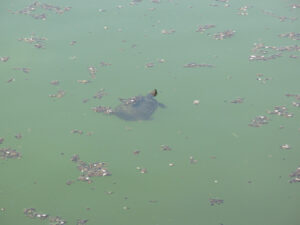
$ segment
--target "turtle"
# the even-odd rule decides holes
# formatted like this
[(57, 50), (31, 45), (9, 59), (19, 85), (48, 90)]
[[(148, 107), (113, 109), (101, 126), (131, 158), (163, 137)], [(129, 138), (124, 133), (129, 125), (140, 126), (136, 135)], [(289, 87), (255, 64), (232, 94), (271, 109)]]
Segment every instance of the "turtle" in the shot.
[(157, 94), (157, 89), (155, 89), (145, 96), (140, 96), (142, 95), (132, 97), (127, 99), (120, 99), (121, 103), (121, 104), (114, 109), (112, 109), (109, 107), (100, 106), (92, 109), (97, 112), (102, 112), (106, 114), (110, 114), (115, 115), (121, 119), (129, 121), (147, 120), (151, 120), (152, 119), (152, 115), (158, 107), (166, 108), (164, 104), (160, 103), (154, 98)]

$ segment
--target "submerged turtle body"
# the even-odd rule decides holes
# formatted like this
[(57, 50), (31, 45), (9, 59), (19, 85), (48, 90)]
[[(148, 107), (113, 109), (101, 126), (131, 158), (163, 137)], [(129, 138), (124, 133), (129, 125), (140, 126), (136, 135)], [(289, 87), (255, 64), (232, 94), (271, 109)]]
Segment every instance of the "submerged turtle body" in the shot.
[(152, 115), (159, 106), (161, 107), (165, 107), (164, 105), (160, 103), (154, 98), (157, 94), (157, 90), (155, 88), (152, 92), (145, 96), (135, 96), (128, 99), (120, 99), (122, 103), (122, 104), (118, 106), (113, 110), (113, 114), (117, 116), (122, 119), (131, 121), (144, 120), (150, 120)]
[(161, 107), (165, 107), (164, 105), (160, 103), (154, 98), (157, 94), (157, 90), (156, 89), (152, 91), (152, 92), (145, 96), (135, 96), (128, 99), (119, 99), (122, 103), (114, 109), (113, 109), (109, 107), (101, 106), (95, 107), (92, 109), (96, 112), (113, 115), (115, 115), (120, 118), (124, 120), (132, 121), (143, 120), (150, 120), (152, 115), (159, 106)]
[(135, 121), (136, 120), (149, 120), (157, 108), (157, 107), (161, 105), (162, 104), (158, 103), (152, 94), (148, 94), (147, 96), (136, 96), (125, 100), (121, 100), (122, 104), (115, 108), (114, 113), (112, 113), (122, 119), (127, 120)]

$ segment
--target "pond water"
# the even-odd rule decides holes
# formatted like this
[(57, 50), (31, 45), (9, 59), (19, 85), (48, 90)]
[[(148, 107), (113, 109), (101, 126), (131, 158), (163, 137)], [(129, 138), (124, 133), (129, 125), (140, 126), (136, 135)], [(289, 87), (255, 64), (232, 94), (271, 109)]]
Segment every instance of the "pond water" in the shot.
[[(300, 170), (300, 52), (300, 2), (296, 0), (279, 1), (263, 0), (248, 1), (214, 0), (201, 1), (159, 0), (109, 0), (71, 1), (63, 0), (39, 1), (3, 0), (0, 4), (1, 47), (0, 54), (0, 217), (0, 225), (76, 224), (147, 225), (222, 225), (246, 225), (261, 224), (270, 225), (299, 225), (300, 196), (299, 192)], [(113, 108), (120, 104), (119, 98), (127, 99), (136, 96), (145, 96), (154, 89), (159, 90), (155, 100), (167, 106), (157, 108), (149, 120), (127, 121), (112, 115), (94, 111), (97, 106)]]

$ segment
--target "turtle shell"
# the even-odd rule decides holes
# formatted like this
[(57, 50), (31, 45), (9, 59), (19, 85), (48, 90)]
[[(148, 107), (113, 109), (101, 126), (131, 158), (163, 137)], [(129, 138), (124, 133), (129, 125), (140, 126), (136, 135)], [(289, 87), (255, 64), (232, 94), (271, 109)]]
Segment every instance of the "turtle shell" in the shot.
[(147, 96), (137, 96), (127, 99), (123, 99), (121, 100), (122, 104), (121, 104), (114, 109), (114, 115), (115, 115), (122, 119), (127, 120), (133, 121), (140, 120), (150, 120), (152, 115), (160, 104), (156, 100), (152, 94), (148, 94)]

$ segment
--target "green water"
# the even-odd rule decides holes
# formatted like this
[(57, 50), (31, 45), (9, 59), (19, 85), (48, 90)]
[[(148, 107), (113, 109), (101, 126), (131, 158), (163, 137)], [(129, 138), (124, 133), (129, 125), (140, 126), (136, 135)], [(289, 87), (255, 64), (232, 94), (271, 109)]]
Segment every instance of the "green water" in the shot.
[[(22, 213), (25, 208), (35, 208), (38, 212), (62, 217), (69, 224), (76, 224), (77, 219), (88, 219), (87, 224), (135, 225), (196, 225), (200, 224), (213, 225), (299, 225), (300, 196), (298, 183), (289, 183), (289, 175), (300, 166), (300, 108), (292, 105), (295, 99), (286, 97), (285, 93), (300, 94), (300, 56), (299, 51), (283, 51), (281, 57), (265, 61), (249, 61), (254, 43), (263, 43), (269, 46), (286, 46), (299, 45), (300, 41), (277, 36), (289, 32), (300, 33), (300, 8), (292, 9), (291, 4), (300, 4), (299, 0), (229, 1), (229, 7), (218, 1), (197, 1), (161, 0), (159, 4), (146, 0), (133, 4), (124, 0), (81, 1), (51, 0), (41, 2), (56, 6), (73, 8), (60, 15), (48, 10), (39, 9), (34, 13), (46, 13), (46, 21), (33, 19), (30, 15), (11, 14), (28, 6), (34, 1), (2, 0), (0, 4), (0, 57), (10, 57), (7, 62), (0, 62), (0, 137), (5, 138), (0, 148), (12, 147), (22, 154), (22, 159), (0, 159), (0, 225), (22, 225), (49, 224), (48, 220), (31, 219)], [(166, 109), (158, 108), (154, 114), (152, 120), (132, 122), (94, 112), (91, 108), (99, 105), (115, 107), (119, 104), (118, 97), (124, 98), (147, 93), (155, 88), (159, 89), (157, 99), (166, 105)], [(84, 162), (106, 162), (112, 175), (103, 177), (92, 177), (93, 183), (77, 181), (80, 172), (70, 158), (77, 153)], [(267, 114), (267, 110), (272, 110), (276, 105), (285, 106), (294, 115), (291, 119)], [(33, 35), (47, 38), (42, 49), (35, 48), (33, 44), (17, 40)], [(270, 118), (269, 123), (258, 128), (247, 126), (258, 115), (264, 115)], [(216, 41), (212, 35), (226, 30), (234, 30), (235, 34), (230, 38)], [(216, 67), (183, 68), (190, 62), (211, 64)], [(207, 23), (217, 26), (202, 33), (194, 31)], [(102, 87), (107, 94), (101, 100), (92, 98)], [(223, 204), (210, 206), (209, 198), (225, 200)], [(50, 98), (49, 94), (55, 94), (60, 90), (66, 91), (63, 98)], [(239, 15), (239, 7), (248, 6), (248, 16)], [(257, 80), (258, 73), (264, 74), (263, 78), (272, 78), (264, 83)], [(95, 80), (89, 73), (90, 65), (97, 69)], [(242, 104), (229, 103), (238, 97), (245, 98)], [(162, 151), (160, 145), (169, 145), (173, 151)], [(289, 144), (292, 148), (288, 150), (279, 149), (282, 144)], [(137, 170), (137, 166), (147, 169), (148, 173), (142, 174)], [(31, 68), (28, 74), (14, 68)], [(83, 134), (71, 134), (72, 129), (82, 130)], [(170, 34), (161, 34), (164, 29), (177, 31)], [(59, 80), (59, 86), (50, 85), (51, 80)], [(89, 84), (80, 84), (76, 80), (90, 80)], [(191, 156), (198, 161), (192, 165), (189, 160)], [(21, 140), (13, 137), (19, 133), (23, 134)], [(146, 63), (154, 63), (154, 67), (146, 68)], [(280, 21), (279, 16), (287, 16), (286, 21)], [(101, 66), (100, 62), (110, 63), (110, 66)], [(68, 180), (74, 180), (74, 184), (66, 185)], [(132, 154), (137, 149), (141, 151), (139, 155)], [(200, 100), (198, 105), (193, 104), (193, 100)], [(263, 10), (274, 13), (268, 16)], [(13, 77), (13, 82), (6, 82)], [(88, 98), (88, 103), (81, 102)], [(71, 41), (78, 42), (72, 46)], [(294, 59), (290, 55), (299, 56)]]

